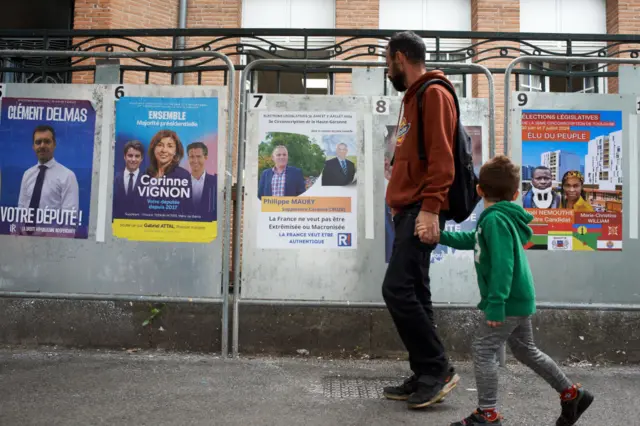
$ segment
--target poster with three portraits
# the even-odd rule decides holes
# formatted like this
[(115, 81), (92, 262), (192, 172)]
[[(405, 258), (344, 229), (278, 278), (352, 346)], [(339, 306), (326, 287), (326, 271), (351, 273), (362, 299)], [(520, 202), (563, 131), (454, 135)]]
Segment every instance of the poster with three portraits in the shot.
[(218, 178), (217, 173), (218, 141), (218, 98), (123, 97), (116, 102), (112, 225), (114, 237), (138, 241), (189, 242), (208, 243), (217, 237), (217, 214)]

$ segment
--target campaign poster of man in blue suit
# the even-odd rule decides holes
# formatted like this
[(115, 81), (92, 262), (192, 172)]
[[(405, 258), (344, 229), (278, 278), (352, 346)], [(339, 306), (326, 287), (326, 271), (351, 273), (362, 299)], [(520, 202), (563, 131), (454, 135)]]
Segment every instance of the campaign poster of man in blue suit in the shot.
[(326, 161), (324, 167), (322, 174), (322, 186), (345, 186), (354, 183), (354, 180), (356, 171), (355, 164), (347, 158), (348, 148), (345, 143), (339, 143), (336, 147), (336, 157)]
[(187, 153), (191, 174), (192, 194), (193, 210), (195, 215), (201, 216), (203, 220), (209, 221), (213, 221), (217, 220), (217, 174), (208, 174), (205, 169), (205, 164), (209, 154), (207, 146), (202, 142), (193, 142), (187, 146)]
[(288, 151), (285, 146), (279, 145), (273, 150), (272, 157), (275, 167), (264, 170), (259, 178), (258, 189), (258, 197), (260, 200), (264, 196), (272, 196), (277, 197), (290, 196), (294, 197), (298, 196), (306, 191), (304, 177), (301, 169), (288, 165)]
[(140, 197), (137, 192), (142, 174), (139, 169), (144, 157), (144, 147), (140, 141), (136, 140), (131, 140), (126, 143), (123, 150), (124, 156), (125, 168), (123, 172), (117, 173), (114, 179), (113, 208), (113, 218), (125, 218), (123, 208), (128, 208), (140, 202)]

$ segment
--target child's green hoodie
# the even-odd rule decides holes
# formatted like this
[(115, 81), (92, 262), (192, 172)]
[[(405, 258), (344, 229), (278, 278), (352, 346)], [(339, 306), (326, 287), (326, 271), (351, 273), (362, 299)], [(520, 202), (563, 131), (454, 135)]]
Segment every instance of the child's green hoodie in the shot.
[(481, 298), (478, 308), (485, 312), (486, 319), (490, 321), (503, 322), (507, 316), (528, 316), (534, 314), (536, 309), (534, 282), (523, 246), (532, 237), (532, 230), (528, 225), (534, 218), (519, 205), (509, 202), (503, 201), (495, 204), (484, 210), (479, 219), (476, 231), (464, 232), (442, 232), (440, 244), (461, 250), (474, 250), (475, 264)]

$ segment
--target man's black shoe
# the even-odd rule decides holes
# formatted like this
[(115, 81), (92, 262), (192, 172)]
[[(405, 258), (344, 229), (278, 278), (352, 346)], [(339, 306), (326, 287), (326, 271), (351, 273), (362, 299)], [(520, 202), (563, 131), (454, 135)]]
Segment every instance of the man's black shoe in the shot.
[(460, 379), (453, 368), (450, 368), (445, 374), (440, 377), (422, 376), (416, 381), (416, 390), (411, 394), (407, 400), (409, 408), (416, 409), (426, 408), (440, 401), (454, 389)]

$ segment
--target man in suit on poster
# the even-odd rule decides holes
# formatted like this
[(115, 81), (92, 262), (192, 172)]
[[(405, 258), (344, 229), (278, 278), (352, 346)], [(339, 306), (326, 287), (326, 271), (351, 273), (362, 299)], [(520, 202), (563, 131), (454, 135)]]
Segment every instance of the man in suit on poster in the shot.
[(208, 158), (208, 147), (202, 142), (193, 142), (187, 146), (187, 151), (188, 159), (191, 171), (192, 195), (194, 214), (201, 216), (203, 220), (216, 220), (217, 192), (217, 174), (207, 174), (205, 167), (205, 163)]
[(288, 151), (285, 146), (281, 145), (274, 148), (272, 155), (272, 159), (274, 163), (274, 167), (263, 170), (258, 185), (258, 198), (262, 199), (263, 196), (285, 197), (296, 197), (305, 192), (306, 188), (303, 172), (299, 168), (288, 165)]
[(144, 155), (144, 148), (141, 141), (133, 140), (126, 143), (123, 150), (124, 154), (125, 170), (117, 174), (114, 179), (114, 189), (113, 218), (124, 218), (124, 212), (127, 210), (135, 211), (134, 205), (138, 203), (140, 198), (137, 192), (141, 177), (140, 168)]
[(322, 175), (322, 186), (344, 186), (353, 183), (356, 171), (354, 163), (347, 159), (348, 149), (347, 144), (341, 143), (336, 146), (336, 157), (326, 161)]

